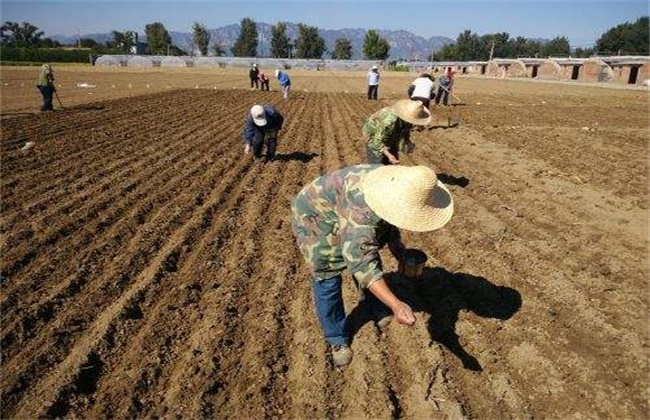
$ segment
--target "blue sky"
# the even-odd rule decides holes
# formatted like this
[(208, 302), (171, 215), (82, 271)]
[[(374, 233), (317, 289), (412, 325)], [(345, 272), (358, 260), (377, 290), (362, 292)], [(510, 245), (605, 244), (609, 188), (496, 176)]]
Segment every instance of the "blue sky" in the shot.
[(268, 1), (264, 2), (190, 1), (186, 2), (166, 0), (137, 1), (119, 0), (110, 1), (80, 0), (74, 1), (42, 0), (5, 1), (1, 0), (1, 21), (30, 22), (45, 32), (45, 36), (97, 33), (132, 30), (143, 33), (146, 24), (158, 21), (163, 23), (168, 30), (190, 32), (193, 22), (199, 21), (211, 29), (238, 22), (246, 16), (256, 21), (273, 24), (279, 21), (299, 22), (325, 29), (360, 28), (373, 29), (407, 30), (423, 37), (444, 36), (454, 39), (466, 28), (480, 35), (506, 31), (511, 37), (522, 36), (529, 38), (552, 38), (556, 36), (566, 36), (573, 47), (591, 45), (606, 30), (621, 23), (633, 21), (649, 13), (648, 1), (532, 1), (528, 0), (506, 1), (465, 1), (461, 0), (404, 2), (345, 0), (325, 2), (310, 1), (288, 2)]

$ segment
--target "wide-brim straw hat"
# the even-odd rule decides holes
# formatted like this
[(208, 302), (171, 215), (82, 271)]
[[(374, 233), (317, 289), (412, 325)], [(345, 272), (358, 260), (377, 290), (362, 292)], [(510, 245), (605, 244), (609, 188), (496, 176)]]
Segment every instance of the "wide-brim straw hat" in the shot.
[(423, 126), (428, 125), (431, 119), (431, 113), (421, 102), (408, 99), (399, 100), (389, 107), (390, 111), (397, 115), (401, 119), (414, 125)]
[(362, 190), (367, 204), (378, 216), (394, 226), (411, 231), (420, 232), (432, 231), (441, 228), (451, 219), (454, 209), (452, 196), (445, 186), (438, 180), (434, 171), (426, 166), (416, 166), (388, 165), (380, 167), (369, 172), (362, 182)]

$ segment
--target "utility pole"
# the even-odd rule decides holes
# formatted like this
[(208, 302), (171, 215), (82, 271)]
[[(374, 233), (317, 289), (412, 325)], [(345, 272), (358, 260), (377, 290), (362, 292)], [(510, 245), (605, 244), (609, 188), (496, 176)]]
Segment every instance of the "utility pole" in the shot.
[(494, 49), (495, 47), (495, 42), (493, 39), (490, 52), (489, 61), (492, 61)]

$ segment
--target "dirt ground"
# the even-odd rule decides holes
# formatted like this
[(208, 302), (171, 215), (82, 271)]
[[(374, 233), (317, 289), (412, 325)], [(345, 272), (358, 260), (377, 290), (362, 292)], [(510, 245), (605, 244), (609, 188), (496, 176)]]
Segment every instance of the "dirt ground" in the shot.
[[(344, 369), (333, 368), (314, 313), (308, 272), (291, 235), (289, 201), (307, 182), (330, 170), (363, 162), (364, 150), (359, 126), (369, 114), (403, 95), (415, 74), (384, 73), (378, 101), (366, 101), (364, 73), (292, 72), (293, 93), (283, 102), (273, 80), (271, 92), (249, 91), (246, 70), (137, 70), (55, 66), (60, 100), (66, 108), (52, 113), (37, 113), (40, 97), (33, 84), (39, 68), (1, 68), (1, 130), (1, 383), (2, 418), (140, 418), (144, 417), (229, 418), (518, 418), (648, 418), (648, 189), (649, 99), (647, 90), (459, 77), (457, 81), (455, 106), (434, 108), (435, 126), (413, 134), (416, 150), (401, 162), (432, 166), (455, 197), (455, 215), (445, 229), (427, 234), (403, 232), (405, 244), (425, 251), (430, 257), (421, 279), (409, 280), (396, 273), (396, 262), (383, 252), (387, 282), (416, 311), (416, 325), (377, 327), (346, 274), (344, 296), (353, 337), (353, 362)], [(241, 133), (245, 112), (257, 102), (274, 103), (286, 117), (274, 163), (256, 164), (242, 154)], [(27, 141), (36, 145), (26, 153), (20, 151)]]

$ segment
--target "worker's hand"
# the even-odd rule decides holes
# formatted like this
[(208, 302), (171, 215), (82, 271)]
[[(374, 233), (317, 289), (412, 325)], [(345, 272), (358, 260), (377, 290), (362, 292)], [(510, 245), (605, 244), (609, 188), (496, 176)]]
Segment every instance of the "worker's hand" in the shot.
[(399, 164), (399, 160), (390, 152), (388, 148), (384, 148), (382, 151), (382, 153), (388, 160), (390, 164)]
[(394, 318), (401, 324), (410, 326), (414, 325), (416, 320), (414, 315), (410, 306), (405, 303), (400, 301), (393, 310)]
[(244, 148), (244, 153), (248, 155), (249, 153), (250, 155), (251, 148), (250, 144), (246, 144)]

